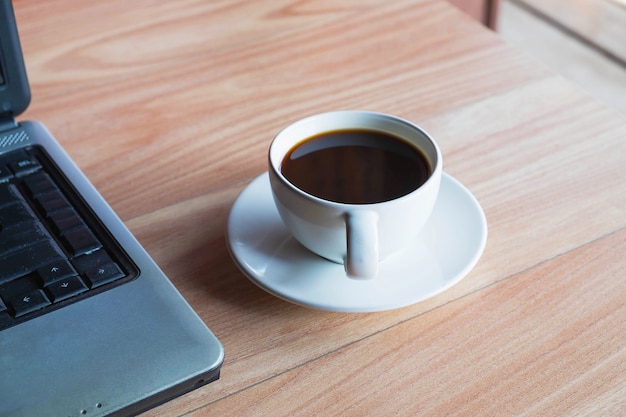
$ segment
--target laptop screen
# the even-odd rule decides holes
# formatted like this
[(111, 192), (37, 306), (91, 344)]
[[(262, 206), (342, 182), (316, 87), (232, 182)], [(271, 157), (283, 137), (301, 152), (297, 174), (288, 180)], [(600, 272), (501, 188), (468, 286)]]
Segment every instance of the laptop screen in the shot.
[(3, 63), (1, 59), (0, 60), (0, 86), (5, 84), (5, 81), (3, 67)]
[(27, 108), (30, 101), (30, 89), (23, 60), (21, 48), (11, 1), (2, 1), (0, 4), (0, 114), (8, 115), (13, 118), (20, 114)]

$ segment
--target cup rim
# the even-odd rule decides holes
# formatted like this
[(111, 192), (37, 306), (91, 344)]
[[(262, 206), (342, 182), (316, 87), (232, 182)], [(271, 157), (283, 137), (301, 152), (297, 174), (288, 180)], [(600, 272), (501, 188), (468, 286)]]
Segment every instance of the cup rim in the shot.
[[(361, 110), (338, 110), (314, 114), (300, 119), (282, 128), (274, 137), (269, 147), (268, 154), (268, 164), (275, 177), (292, 191), (306, 199), (318, 202), (323, 204), (340, 208), (367, 208), (402, 201), (413, 197), (435, 181), (442, 171), (442, 156), (439, 146), (431, 135), (420, 126), (405, 119), (385, 113)], [(277, 140), (289, 130), (294, 129), (301, 125), (322, 117), (338, 116), (343, 115), (358, 115), (383, 119), (402, 125), (410, 130), (414, 130), (427, 139), (435, 155), (435, 163), (427, 180), (417, 188), (399, 197), (374, 203), (344, 203), (321, 198), (302, 190), (296, 186), (282, 174), (280, 167), (285, 156), (285, 153), (273, 158), (275, 148), (277, 144)], [(413, 142), (394, 132), (390, 133), (389, 130), (347, 125), (337, 129), (360, 129), (387, 133), (400, 138), (419, 148), (420, 152), (426, 153)], [(288, 149), (292, 149), (297, 142), (288, 145)], [(304, 140), (313, 135), (308, 135), (298, 140)], [(427, 156), (429, 164), (433, 161)]]

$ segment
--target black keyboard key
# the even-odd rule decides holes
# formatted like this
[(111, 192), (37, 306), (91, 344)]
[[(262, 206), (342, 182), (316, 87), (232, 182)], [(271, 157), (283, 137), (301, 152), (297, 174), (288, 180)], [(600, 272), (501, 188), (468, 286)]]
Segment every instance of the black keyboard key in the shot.
[(34, 172), (38, 171), (41, 167), (40, 163), (33, 157), (26, 155), (25, 156), (14, 161), (9, 163), (9, 167), (16, 177), (21, 177)]
[(46, 286), (56, 281), (64, 279), (69, 277), (78, 275), (77, 271), (73, 267), (69, 261), (65, 260), (58, 260), (40, 268), (36, 271), (40, 281), (43, 286)]
[(63, 238), (71, 252), (75, 256), (94, 251), (102, 247), (101, 243), (97, 239), (91, 231), (86, 227), (79, 227), (63, 234)]
[(13, 177), (13, 173), (6, 167), (0, 164), (0, 182), (4, 182), (8, 181)]
[(28, 176), (24, 180), (24, 184), (30, 193), (31, 196), (36, 196), (43, 193), (50, 191), (58, 189), (52, 180), (49, 175), (43, 172)]
[(4, 229), (8, 228), (12, 225), (21, 223), (27, 221), (29, 221), (35, 216), (25, 202), (19, 201), (12, 204), (0, 207), (0, 231)]
[(42, 290), (37, 289), (26, 293), (22, 294), (12, 299), (8, 300), (8, 304), (14, 316), (19, 317), (40, 309), (51, 304), (50, 302)]
[(31, 219), (30, 221), (22, 222), (11, 227), (0, 230), (0, 256), (13, 252), (42, 241), (50, 239), (51, 237), (43, 225), (35, 219)]
[(112, 262), (102, 264), (95, 267), (84, 272), (84, 275), (88, 282), (91, 288), (94, 288), (124, 277), (124, 274), (116, 263)]
[(6, 301), (15, 298), (20, 295), (21, 295), (42, 287), (29, 275), (26, 275), (2, 284), (0, 286), (0, 296)]
[(49, 215), (49, 219), (51, 220), (54, 232), (60, 235), (67, 231), (80, 226), (85, 226), (83, 221), (73, 208), (67, 208), (54, 212)]
[[(6, 183), (0, 183), (0, 207), (3, 206), (18, 202), (21, 198), (19, 192), (17, 188), (14, 184)], [(2, 178), (0, 172), (0, 179)]]
[(46, 240), (11, 253), (0, 256), (0, 283), (25, 275), (33, 271), (58, 259), (64, 259), (65, 255), (55, 242), (51, 240)]
[(91, 253), (82, 255), (72, 259), (71, 262), (77, 271), (81, 274), (86, 271), (93, 269), (99, 266), (113, 261), (107, 252), (107, 251), (102, 249)]
[(57, 190), (53, 190), (55, 191), (50, 191), (43, 194), (39, 194), (35, 199), (45, 214), (48, 215), (58, 210), (67, 208), (71, 207), (69, 203), (63, 194)]
[(78, 276), (73, 276), (56, 282), (46, 287), (46, 291), (51, 298), (54, 303), (58, 302), (87, 291), (88, 289)]
[(113, 261), (111, 259), (107, 252), (103, 250), (98, 250), (96, 252), (78, 257), (72, 260), (72, 262), (77, 271), (87, 279), (87, 282), (91, 288), (99, 286), (108, 283), (125, 276), (125, 275), (117, 264)]

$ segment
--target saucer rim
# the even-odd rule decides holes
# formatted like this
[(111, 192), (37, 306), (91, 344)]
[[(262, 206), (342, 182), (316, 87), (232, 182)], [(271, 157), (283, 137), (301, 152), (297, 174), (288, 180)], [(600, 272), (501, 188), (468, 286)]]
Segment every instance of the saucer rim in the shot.
[[(341, 306), (334, 303), (327, 303), (315, 301), (309, 302), (302, 298), (291, 296), (281, 291), (258, 276), (257, 272), (253, 270), (242, 260), (233, 246), (232, 225), (235, 207), (245, 195), (258, 182), (266, 181), (268, 186), (268, 192), (272, 193), (269, 187), (269, 173), (266, 171), (256, 177), (246, 185), (235, 200), (229, 213), (226, 235), (227, 247), (232, 260), (241, 272), (255, 285), (268, 293), (280, 299), (301, 306), (324, 311), (354, 313), (365, 313), (387, 311), (410, 306), (426, 300), (447, 290), (462, 280), (476, 265), (480, 259), (485, 249), (488, 235), (488, 226), (483, 208), (471, 191), (458, 180), (446, 172), (442, 172), (442, 185), (446, 182), (450, 183), (452, 187), (463, 193), (463, 198), (470, 202), (476, 214), (476, 219), (481, 221), (476, 223), (481, 233), (480, 239), (476, 239), (472, 256), (468, 258), (463, 267), (459, 270), (442, 285), (418, 298), (402, 303), (395, 303), (391, 301), (387, 303), (378, 303), (370, 307), (356, 306)], [(343, 269), (343, 265), (331, 262), (320, 257), (320, 262), (326, 262), (334, 267)], [(354, 280), (366, 285), (375, 281), (376, 277), (371, 280)]]

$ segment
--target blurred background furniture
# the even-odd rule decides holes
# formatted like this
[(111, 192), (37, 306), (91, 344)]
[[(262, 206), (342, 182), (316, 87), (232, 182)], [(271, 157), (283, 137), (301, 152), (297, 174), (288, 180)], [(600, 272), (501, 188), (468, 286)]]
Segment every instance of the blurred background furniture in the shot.
[(497, 26), (498, 7), (501, 0), (447, 0), (451, 3), (488, 27), (496, 30)]
[(545, 19), (550, 20), (552, 24), (560, 26), (564, 30), (591, 46), (600, 50), (623, 64), (626, 64), (626, 0), (579, 0), (575, 1), (567, 0), (516, 0), (515, 2), (531, 10)]
[(512, 44), (577, 85), (593, 96), (621, 113), (626, 114), (626, 0), (502, 0), (499, 5), (497, 32), (506, 41)]

